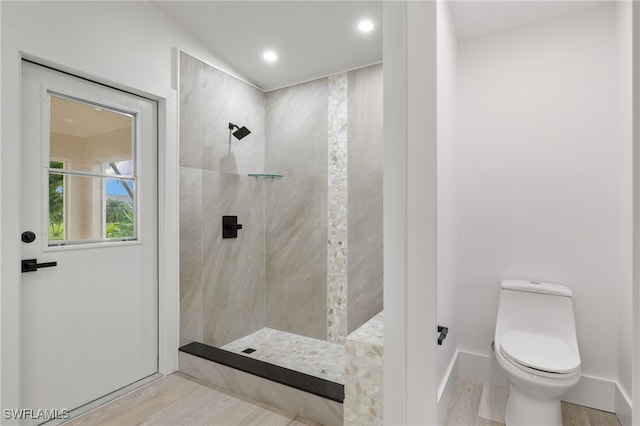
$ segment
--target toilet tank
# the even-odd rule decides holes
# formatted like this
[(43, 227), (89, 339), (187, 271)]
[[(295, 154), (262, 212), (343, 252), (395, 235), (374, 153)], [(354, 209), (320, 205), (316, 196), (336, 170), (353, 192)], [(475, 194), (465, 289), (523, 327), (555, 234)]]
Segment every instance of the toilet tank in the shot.
[(496, 338), (500, 338), (506, 331), (515, 330), (555, 337), (566, 340), (575, 340), (575, 322), (573, 306), (572, 292), (568, 287), (556, 284), (535, 282), (520, 280), (504, 280), (501, 286), (496, 325)]

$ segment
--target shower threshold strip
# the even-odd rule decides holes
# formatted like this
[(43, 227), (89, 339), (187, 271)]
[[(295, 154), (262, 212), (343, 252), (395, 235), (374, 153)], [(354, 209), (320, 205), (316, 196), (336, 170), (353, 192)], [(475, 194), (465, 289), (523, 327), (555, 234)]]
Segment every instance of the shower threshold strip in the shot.
[(179, 348), (180, 351), (185, 353), (223, 365), (285, 385), (319, 396), (341, 403), (344, 401), (344, 386), (340, 384), (256, 359), (251, 358), (198, 342), (193, 342)]

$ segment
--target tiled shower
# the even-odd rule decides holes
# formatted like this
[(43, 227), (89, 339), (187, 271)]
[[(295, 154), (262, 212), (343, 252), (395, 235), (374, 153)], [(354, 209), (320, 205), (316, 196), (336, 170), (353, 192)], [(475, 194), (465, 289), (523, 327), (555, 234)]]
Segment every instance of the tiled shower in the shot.
[[(341, 345), (350, 333), (382, 310), (382, 65), (375, 65), (264, 93), (257, 88), (231, 76), (183, 52), (180, 57), (180, 249), (181, 345), (197, 342), (216, 347), (262, 346), (249, 356), (260, 358), (267, 342), (274, 341), (283, 354), (266, 356), (286, 360), (287, 368), (303, 369), (293, 360), (306, 342), (320, 341), (316, 357), (303, 354), (300, 359), (326, 358), (328, 370), (337, 366), (329, 353), (342, 353)], [(222, 219), (224, 215), (235, 215), (243, 226), (235, 239), (222, 239)], [(251, 129), (251, 134), (239, 141), (229, 135), (229, 122)], [(332, 352), (325, 345), (341, 348)], [(250, 335), (258, 336), (251, 344)]]

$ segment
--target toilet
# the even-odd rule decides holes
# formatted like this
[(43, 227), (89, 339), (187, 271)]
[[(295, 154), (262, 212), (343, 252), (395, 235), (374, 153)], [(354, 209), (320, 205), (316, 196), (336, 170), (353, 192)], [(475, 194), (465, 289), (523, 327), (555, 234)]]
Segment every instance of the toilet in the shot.
[(494, 341), (495, 355), (499, 364), (509, 379), (510, 391), (505, 414), (505, 422), (507, 426), (562, 426), (561, 398), (570, 389), (577, 384), (581, 376), (581, 362), (577, 340), (573, 306), (572, 291), (566, 286), (542, 282), (521, 280), (503, 280), (501, 286)]

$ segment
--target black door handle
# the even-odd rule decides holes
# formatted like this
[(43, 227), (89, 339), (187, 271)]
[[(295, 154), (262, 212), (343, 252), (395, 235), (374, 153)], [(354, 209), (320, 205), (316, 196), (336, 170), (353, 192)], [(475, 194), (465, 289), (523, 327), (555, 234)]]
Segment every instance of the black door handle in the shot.
[(57, 266), (57, 261), (51, 262), (37, 263), (37, 259), (23, 259), (21, 262), (22, 272), (32, 272), (37, 271), (38, 268), (53, 267)]

